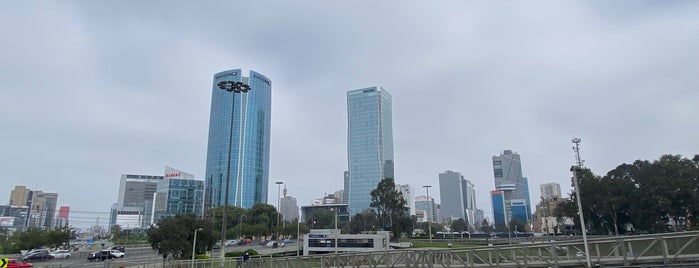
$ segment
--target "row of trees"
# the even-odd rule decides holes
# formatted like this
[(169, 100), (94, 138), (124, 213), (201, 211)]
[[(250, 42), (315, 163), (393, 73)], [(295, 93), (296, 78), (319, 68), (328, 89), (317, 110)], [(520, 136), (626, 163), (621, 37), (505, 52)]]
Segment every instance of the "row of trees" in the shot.
[(0, 253), (5, 254), (13, 254), (18, 253), (22, 250), (26, 250), (43, 247), (58, 248), (68, 248), (70, 245), (70, 240), (75, 239), (77, 236), (76, 230), (67, 226), (47, 230), (36, 228), (29, 228), (23, 231), (11, 233), (5, 228), (0, 228)]
[[(191, 258), (195, 230), (197, 230), (197, 245), (194, 251), (198, 254), (211, 249), (215, 243), (219, 241), (221, 236), (222, 218), (223, 206), (206, 212), (207, 217), (202, 219), (192, 214), (180, 214), (173, 217), (162, 218), (158, 223), (147, 231), (148, 239), (152, 248), (158, 251), (163, 258), (180, 259), (187, 259)], [(297, 232), (308, 233), (311, 228), (320, 229), (327, 229), (334, 228), (335, 220), (333, 212), (322, 210), (315, 212), (313, 217), (304, 223), (298, 222), (282, 222), (277, 219), (282, 216), (273, 206), (259, 202), (249, 209), (228, 206), (226, 238), (231, 239), (265, 237), (275, 239), (280, 236), (289, 237), (296, 237)], [(400, 192), (396, 191), (393, 179), (388, 178), (381, 181), (376, 189), (371, 192), (372, 200), (371, 205), (374, 209), (355, 215), (347, 226), (338, 222), (338, 227), (349, 233), (357, 233), (370, 230), (390, 230), (395, 238), (411, 233), (416, 223), (414, 217), (410, 217), (405, 209), (406, 202)], [(117, 226), (113, 233), (122, 234)]]
[[(638, 160), (630, 164), (623, 163), (603, 176), (595, 175), (588, 169), (584, 169), (578, 173), (580, 193), (587, 230), (592, 234), (655, 233), (672, 231), (693, 230), (699, 229), (699, 155), (695, 155), (691, 160), (678, 155), (664, 155), (655, 161)], [(558, 206), (555, 215), (560, 218), (567, 217), (575, 219), (578, 230), (580, 225), (578, 220), (575, 193), (571, 193), (570, 201)]]

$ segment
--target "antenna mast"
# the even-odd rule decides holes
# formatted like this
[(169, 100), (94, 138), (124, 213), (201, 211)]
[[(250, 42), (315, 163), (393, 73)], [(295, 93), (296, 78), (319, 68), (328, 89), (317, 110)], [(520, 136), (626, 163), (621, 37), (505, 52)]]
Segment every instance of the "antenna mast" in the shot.
[(579, 146), (582, 139), (574, 137), (571, 142), (576, 145), (572, 147), (575, 153), (576, 158), (577, 166), (572, 166), (570, 170), (573, 174), (574, 185), (577, 203), (579, 217), (581, 225), (581, 231), (583, 238), (584, 247), (587, 266), (588, 268), (592, 267), (591, 262), (586, 232), (586, 226), (583, 214), (583, 210), (581, 202), (580, 189), (578, 179), (579, 179), (578, 172), (582, 170), (582, 166), (583, 160), (581, 160), (579, 152)]
[(581, 140), (580, 138), (573, 137), (575, 138), (572, 138), (572, 142), (574, 145), (572, 148), (575, 153), (576, 162), (579, 168), (582, 168), (583, 166), (584, 160), (581, 159), (579, 149), (579, 148)]

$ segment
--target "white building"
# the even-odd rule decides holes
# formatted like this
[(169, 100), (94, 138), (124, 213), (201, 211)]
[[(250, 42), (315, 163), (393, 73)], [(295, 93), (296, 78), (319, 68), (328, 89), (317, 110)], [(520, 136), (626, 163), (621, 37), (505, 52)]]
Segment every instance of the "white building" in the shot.
[(340, 229), (311, 229), (309, 234), (305, 235), (303, 241), (303, 256), (328, 253), (360, 252), (381, 251), (390, 249), (390, 234), (386, 231), (379, 231), (374, 234), (341, 234)]
[(561, 198), (561, 191), (560, 184), (553, 182), (549, 183), (548, 183), (540, 185), (541, 197), (542, 199), (547, 200), (552, 200), (556, 199)]
[(402, 194), (403, 198), (404, 199), (406, 203), (406, 207), (410, 208), (409, 209), (409, 214), (411, 215), (415, 215), (416, 211), (415, 210), (415, 205), (414, 201), (415, 196), (411, 186), (407, 184), (397, 184), (396, 187)]

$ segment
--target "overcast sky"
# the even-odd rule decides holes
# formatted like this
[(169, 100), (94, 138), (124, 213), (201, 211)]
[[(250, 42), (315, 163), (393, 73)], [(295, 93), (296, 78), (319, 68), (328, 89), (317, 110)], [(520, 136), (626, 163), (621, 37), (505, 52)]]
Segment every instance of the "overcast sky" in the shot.
[(540, 197), (539, 184), (560, 182), (564, 193), (570, 193), (570, 167), (574, 162), (571, 137), (582, 138), (581, 153), (587, 167), (601, 176), (618, 165), (640, 159), (654, 160), (663, 154), (680, 154), (688, 158), (699, 152), (699, 1), (467, 1), (344, 1), (235, 2), (229, 1), (1, 1), (0, 6), (0, 186), (0, 203), (7, 203), (14, 185), (25, 185), (33, 189), (59, 193), (59, 205), (71, 206), (73, 224), (106, 223), (110, 205), (116, 202), (121, 173), (163, 175), (165, 164), (204, 178), (213, 73), (236, 68), (257, 71), (272, 79), (272, 125), (269, 203), (276, 204), (277, 192), (275, 181), (285, 181), (289, 193), (303, 205), (343, 187), (343, 171), (347, 169), (346, 136), (347, 130), (346, 91), (378, 84), (392, 94), (396, 183), (411, 184), (418, 195), (425, 195), (421, 185), (434, 185), (429, 194), (439, 201), (438, 173), (448, 170), (459, 171), (477, 187), (477, 205), (492, 219), (489, 191), (494, 188), (491, 157), (511, 148), (521, 155), (524, 176), (528, 177), (532, 204)]

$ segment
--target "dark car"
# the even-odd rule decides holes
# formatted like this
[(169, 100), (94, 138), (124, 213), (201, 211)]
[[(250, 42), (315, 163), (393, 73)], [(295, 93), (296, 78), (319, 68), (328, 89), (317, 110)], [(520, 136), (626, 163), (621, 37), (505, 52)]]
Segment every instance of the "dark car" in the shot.
[(44, 251), (38, 251), (36, 252), (32, 252), (22, 256), (22, 261), (38, 260), (42, 261), (49, 260), (53, 259), (53, 255), (52, 257), (48, 252)]
[(112, 246), (107, 249), (112, 250), (117, 250), (123, 253), (125, 253), (125, 247), (121, 245), (114, 245), (116, 246)]
[(90, 261), (103, 261), (109, 259), (117, 258), (115, 255), (111, 254), (110, 250), (100, 250), (102, 251), (93, 252), (89, 254), (88, 253), (87, 260)]

